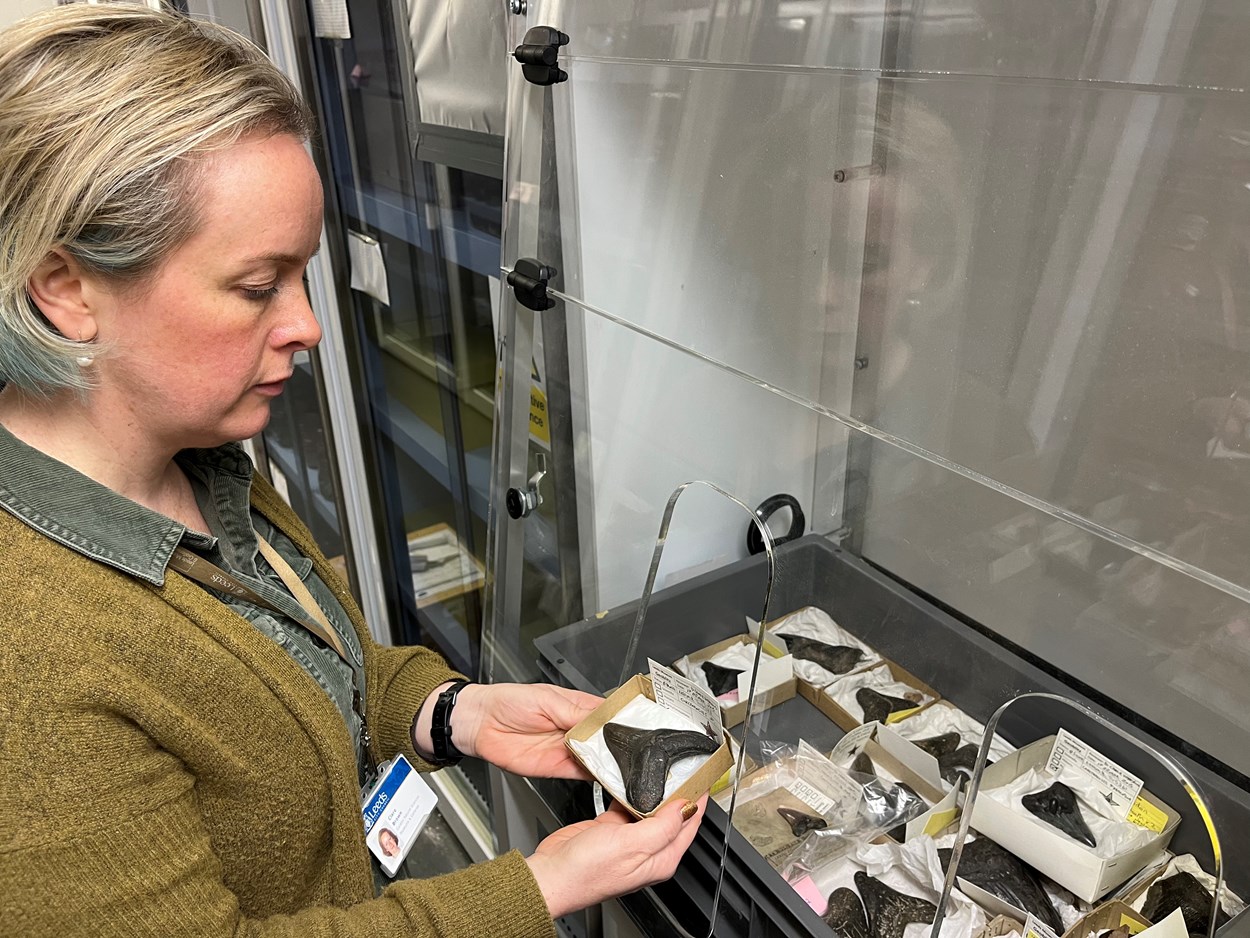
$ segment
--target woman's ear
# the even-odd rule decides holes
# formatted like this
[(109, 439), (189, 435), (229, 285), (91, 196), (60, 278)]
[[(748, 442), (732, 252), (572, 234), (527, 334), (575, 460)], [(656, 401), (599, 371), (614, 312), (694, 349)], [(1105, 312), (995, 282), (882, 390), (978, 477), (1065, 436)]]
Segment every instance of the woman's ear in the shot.
[(28, 294), (49, 323), (67, 339), (85, 342), (93, 340), (99, 331), (92, 303), (93, 291), (84, 277), (84, 272), (76, 260), (61, 248), (50, 252), (27, 281)]

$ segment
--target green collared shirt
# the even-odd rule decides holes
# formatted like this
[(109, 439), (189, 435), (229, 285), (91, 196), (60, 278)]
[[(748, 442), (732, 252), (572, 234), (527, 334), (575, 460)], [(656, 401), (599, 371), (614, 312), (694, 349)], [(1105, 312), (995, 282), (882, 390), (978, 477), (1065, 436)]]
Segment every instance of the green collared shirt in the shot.
[[(353, 708), (353, 675), (364, 698), (363, 653), (343, 607), (292, 543), (249, 504), (253, 466), (239, 445), (232, 443), (210, 450), (185, 450), (175, 457), (190, 479), (201, 512), (211, 531), (195, 533), (176, 521), (132, 501), (23, 442), (0, 425), (0, 507), (34, 529), (84, 555), (144, 581), (163, 586), (173, 549), (180, 544), (225, 570), (287, 615), (214, 590), (210, 591), (283, 648), (322, 687), (342, 713), (352, 737), (359, 765), (364, 766), (360, 720)], [(298, 623), (303, 610), (258, 550), (257, 533), (269, 541), (302, 579), (338, 635), (351, 661), (350, 665)]]

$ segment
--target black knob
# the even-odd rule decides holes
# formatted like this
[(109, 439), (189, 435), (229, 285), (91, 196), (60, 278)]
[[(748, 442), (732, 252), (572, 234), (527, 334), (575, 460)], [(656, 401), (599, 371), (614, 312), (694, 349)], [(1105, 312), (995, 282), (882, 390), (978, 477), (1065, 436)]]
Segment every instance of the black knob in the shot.
[(515, 487), (512, 487), (507, 490), (505, 498), (505, 504), (507, 512), (512, 519), (519, 519), (525, 515), (525, 495), (521, 490)]

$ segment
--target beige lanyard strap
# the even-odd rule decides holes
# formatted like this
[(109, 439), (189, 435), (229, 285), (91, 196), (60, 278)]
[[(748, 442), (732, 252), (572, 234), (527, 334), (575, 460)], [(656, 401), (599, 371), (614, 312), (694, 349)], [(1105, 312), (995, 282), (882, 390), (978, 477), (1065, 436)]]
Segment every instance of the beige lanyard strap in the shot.
[[(273, 547), (257, 534), (260, 550), (306, 614), (301, 624), (326, 644), (354, 671), (354, 666), (339, 637), (331, 626), (323, 611), (295, 572)], [(230, 574), (204, 558), (181, 546), (176, 546), (170, 559), (170, 566), (187, 577), (213, 589), (244, 599), (285, 616), (289, 615)]]
[(314, 597), (292, 568), (264, 538), (257, 534), (258, 544), (261, 552), (299, 604), (315, 621), (322, 631), (312, 630), (327, 644), (352, 668), (352, 663), (340, 639)]

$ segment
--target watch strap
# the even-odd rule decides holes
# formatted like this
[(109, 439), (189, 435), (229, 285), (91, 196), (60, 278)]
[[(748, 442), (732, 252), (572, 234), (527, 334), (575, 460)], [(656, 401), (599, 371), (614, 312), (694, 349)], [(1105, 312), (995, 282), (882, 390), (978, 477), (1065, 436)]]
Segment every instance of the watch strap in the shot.
[(457, 680), (441, 692), (435, 700), (431, 716), (431, 735), (434, 763), (443, 766), (449, 766), (457, 763), (463, 758), (463, 754), (455, 746), (452, 740), (451, 718), (459, 693), (472, 682), (467, 680)]

